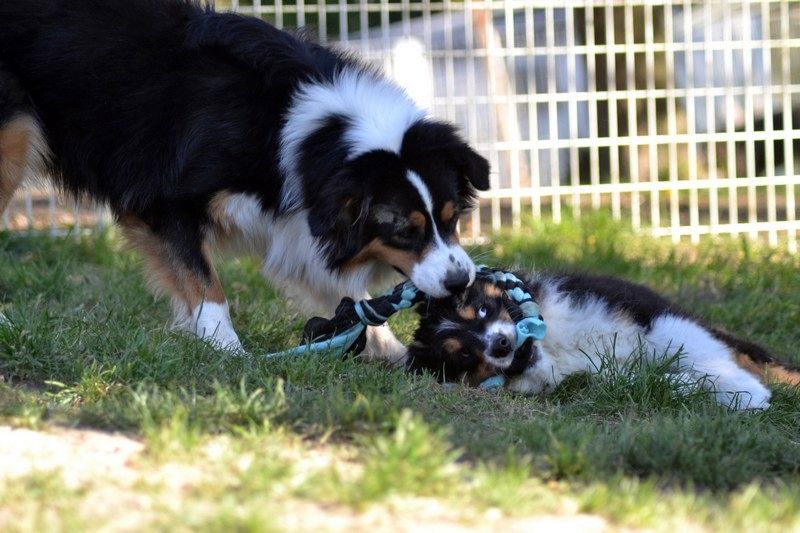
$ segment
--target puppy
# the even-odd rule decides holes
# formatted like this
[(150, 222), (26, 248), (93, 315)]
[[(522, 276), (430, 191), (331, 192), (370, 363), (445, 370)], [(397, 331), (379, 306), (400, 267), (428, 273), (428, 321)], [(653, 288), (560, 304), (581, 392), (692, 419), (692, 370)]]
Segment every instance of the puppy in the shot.
[(550, 393), (569, 375), (598, 372), (607, 353), (621, 362), (642, 352), (652, 359), (676, 356), (674, 372), (711, 390), (720, 404), (738, 409), (764, 409), (768, 408), (771, 393), (761, 381), (772, 379), (800, 386), (800, 368), (777, 360), (762, 347), (705, 325), (646, 287), (612, 277), (534, 272), (520, 277), (539, 306), (548, 331), (542, 340), (527, 343), (515, 352), (515, 323), (508, 311), (513, 305), (506, 294), (491, 282), (480, 279), (462, 295), (432, 301), (419, 306), (421, 321), (409, 350), (408, 368), (414, 372), (430, 372), (443, 381), (454, 381), (476, 386), (491, 376), (505, 375), (509, 389), (526, 394)]
[[(258, 19), (218, 13), (191, 0), (3, 0), (0, 4), (0, 213), (25, 177), (47, 173), (62, 190), (108, 204), (132, 245), (143, 253), (152, 285), (172, 298), (175, 326), (192, 332), (220, 348), (242, 349), (230, 318), (226, 296), (211, 260), (211, 250), (242, 251), (261, 257), (266, 278), (293, 294), (306, 310), (329, 315), (342, 297), (364, 298), (370, 285), (387, 285), (396, 274), (407, 277), (428, 294), (443, 297), (466, 288), (474, 279), (475, 267), (458, 242), (456, 227), (460, 214), (471, 207), (477, 191), (488, 189), (489, 164), (463, 141), (452, 126), (429, 118), (398, 86), (355, 59), (278, 29)], [(406, 352), (387, 328), (370, 328), (368, 351), (391, 359)]]

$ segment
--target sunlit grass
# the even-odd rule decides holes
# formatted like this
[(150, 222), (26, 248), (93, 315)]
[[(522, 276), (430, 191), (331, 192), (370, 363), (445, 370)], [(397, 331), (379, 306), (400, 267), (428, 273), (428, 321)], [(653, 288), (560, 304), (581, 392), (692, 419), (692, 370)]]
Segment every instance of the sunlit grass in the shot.
[[(721, 409), (703, 393), (677, 394), (685, 386), (642, 358), (624, 367), (609, 367), (601, 376), (569, 379), (549, 398), (533, 398), (440, 387), (427, 377), (415, 377), (376, 363), (308, 357), (270, 361), (227, 356), (190, 337), (168, 331), (169, 307), (145, 291), (136, 255), (126, 251), (112, 233), (76, 241), (1, 235), (0, 240), (0, 309), (11, 323), (0, 327), (0, 423), (43, 431), (55, 426), (122, 432), (146, 444), (136, 468), (144, 478), (132, 486), (118, 487), (112, 476), (79, 488), (63, 486), (56, 473), (34, 473), (22, 480), (0, 484), (0, 529), (79, 529), (113, 523), (91, 503), (100, 489), (122, 491), (121, 506), (149, 528), (278, 530), (305, 513), (334, 513), (344, 521), (371, 507), (402, 514), (405, 499), (426, 498), (445, 506), (453, 523), (467, 524), (486, 519), (486, 510), (495, 509), (503, 516), (592, 513), (616, 525), (669, 529), (690, 523), (715, 530), (800, 528), (800, 506), (800, 393), (779, 387), (766, 413), (740, 414)], [(619, 275), (651, 285), (712, 322), (771, 347), (777, 355), (797, 362), (800, 339), (800, 261), (788, 254), (730, 240), (678, 246), (634, 234), (603, 216), (559, 225), (529, 222), (522, 237), (498, 237), (493, 245), (472, 250), (486, 263), (533, 268), (577, 268)], [(254, 260), (228, 262), (221, 267), (235, 322), (247, 350), (256, 355), (296, 344), (304, 319), (264, 283)], [(167, 489), (156, 473), (174, 463), (196, 473), (178, 493)], [(406, 341), (415, 326), (412, 313), (393, 318), (394, 327)], [(150, 502), (134, 513), (130, 507), (137, 497)]]

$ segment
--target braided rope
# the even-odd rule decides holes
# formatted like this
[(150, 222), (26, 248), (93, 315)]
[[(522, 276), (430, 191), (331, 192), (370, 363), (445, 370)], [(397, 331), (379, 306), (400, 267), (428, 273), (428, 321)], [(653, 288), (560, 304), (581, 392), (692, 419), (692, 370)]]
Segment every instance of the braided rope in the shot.
[(540, 309), (527, 289), (525, 283), (512, 273), (498, 269), (494, 269), (484, 266), (479, 266), (477, 274), (477, 278), (488, 280), (503, 289), (507, 295), (517, 306), (518, 310), (511, 308), (511, 314), (516, 324), (516, 339), (515, 350), (519, 349), (528, 339), (542, 340), (546, 333), (546, 327)]
[[(351, 351), (363, 349), (367, 326), (382, 326), (396, 312), (411, 308), (428, 297), (409, 281), (405, 281), (380, 297), (356, 302), (348, 298), (342, 300), (333, 318), (327, 321), (323, 320), (326, 326), (336, 323), (338, 327), (327, 334), (323, 334), (307, 343), (288, 350), (266, 354), (263, 358), (272, 358), (320, 352), (341, 356)], [(509, 307), (509, 312), (516, 325), (515, 350), (519, 350), (529, 339), (540, 340), (545, 336), (546, 328), (538, 306), (522, 281), (512, 273), (497, 269), (481, 266), (476, 273), (477, 279), (488, 280), (503, 289), (514, 305)], [(485, 390), (495, 390), (504, 387), (508, 379), (504, 376), (492, 376), (478, 386)]]
[(343, 299), (336, 311), (336, 315), (331, 321), (341, 318), (338, 330), (334, 331), (332, 335), (323, 335), (321, 340), (315, 340), (288, 350), (266, 354), (263, 358), (272, 358), (295, 355), (302, 355), (312, 352), (327, 352), (333, 355), (341, 356), (350, 351), (359, 344), (359, 340), (365, 333), (367, 326), (380, 326), (386, 323), (393, 314), (401, 310), (410, 308), (422, 301), (427, 297), (409, 281), (404, 281), (382, 296), (376, 298), (354, 302), (349, 299)]

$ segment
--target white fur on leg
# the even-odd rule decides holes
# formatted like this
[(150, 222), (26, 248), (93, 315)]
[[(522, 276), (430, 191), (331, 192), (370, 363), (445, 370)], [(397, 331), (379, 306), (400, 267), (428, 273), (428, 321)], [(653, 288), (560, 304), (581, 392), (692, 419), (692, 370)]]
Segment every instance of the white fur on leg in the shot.
[(398, 366), (404, 364), (406, 359), (407, 353), (406, 347), (398, 340), (388, 326), (370, 327), (367, 328), (367, 339), (365, 353), (366, 358), (370, 360), (380, 360), (385, 361), (394, 366)]
[(177, 297), (172, 297), (171, 304), (173, 312), (173, 321), (170, 326), (170, 330), (175, 331), (184, 331), (194, 333), (194, 327), (190, 310), (183, 300)]
[[(528, 395), (539, 394), (548, 394), (554, 391), (558, 384), (566, 377), (558, 367), (557, 360), (549, 355), (540, 344), (542, 343), (537, 343), (538, 354), (538, 358), (535, 363), (531, 365), (520, 375), (512, 379), (508, 386), (509, 389), (515, 392)], [(591, 372), (588, 358), (584, 358), (586, 367), (585, 372)], [(570, 371), (577, 373), (576, 366), (572, 364)]]
[(701, 326), (686, 318), (673, 315), (666, 315), (655, 319), (647, 339), (656, 349), (657, 353), (666, 353), (678, 346), (683, 346), (682, 354), (678, 362), (680, 372), (689, 373), (697, 380), (703, 380), (703, 385), (714, 393), (716, 401), (720, 404), (737, 410), (754, 409), (768, 409), (771, 392), (755, 377), (738, 366), (734, 361), (730, 349)]
[(192, 311), (191, 320), (191, 330), (194, 334), (218, 348), (238, 352), (243, 352), (242, 344), (233, 328), (229, 313), (229, 307), (226, 301), (222, 304), (204, 301)]

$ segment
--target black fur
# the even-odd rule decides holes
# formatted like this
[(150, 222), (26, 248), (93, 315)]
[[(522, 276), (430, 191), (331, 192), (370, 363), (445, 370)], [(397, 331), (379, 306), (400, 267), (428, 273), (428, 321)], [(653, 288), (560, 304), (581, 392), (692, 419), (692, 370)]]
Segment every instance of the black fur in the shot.
[(572, 299), (581, 302), (591, 298), (598, 298), (605, 302), (610, 310), (620, 311), (631, 317), (637, 324), (649, 330), (654, 319), (668, 313), (680, 316), (686, 316), (686, 314), (661, 295), (647, 287), (622, 279), (609, 276), (600, 276), (583, 273), (561, 273), (554, 276), (558, 283), (559, 289), (569, 294)]
[(764, 347), (756, 343), (736, 337), (717, 327), (707, 326), (715, 338), (723, 342), (732, 348), (735, 352), (746, 355), (749, 359), (758, 365), (773, 366), (779, 367), (791, 372), (800, 372), (800, 365), (784, 361), (776, 358)]
[[(117, 216), (135, 215), (176, 250), (184, 263), (203, 273), (208, 269), (198, 247), (209, 223), (207, 212), (210, 199), (221, 190), (257, 196), (263, 208), (282, 216), (280, 203), (284, 177), (279, 169), (280, 133), (294, 93), (300, 83), (330, 83), (341, 69), (352, 68), (377, 76), (353, 59), (253, 18), (218, 13), (191, 0), (1, 0), (0, 5), (0, 66), (0, 109), (0, 121), (20, 106), (20, 98), (33, 103), (30, 112), (38, 118), (53, 156), (51, 173), (64, 190), (106, 202)], [(382, 228), (367, 216), (370, 207), (385, 204), (407, 212), (420, 207), (410, 183), (399, 175), (403, 167), (416, 169), (429, 188), (437, 210), (452, 199), (463, 209), (470, 206), (476, 189), (488, 188), (488, 163), (465, 144), (450, 126), (422, 120), (408, 130), (400, 154), (369, 152), (350, 162), (342, 136), (349, 118), (332, 114), (299, 150), (305, 201), (311, 233), (322, 241), (328, 269), (340, 268), (372, 239), (380, 237), (404, 249), (423, 248), (423, 240), (401, 243), (392, 237), (398, 228)], [(454, 234), (454, 227), (440, 228), (444, 239)]]
[(476, 198), (476, 190), (487, 190), (489, 186), (489, 164), (485, 159), (474, 152), (460, 139), (452, 125), (442, 123), (418, 122), (410, 127), (405, 136), (401, 150), (401, 157), (415, 170), (421, 175), (427, 175), (438, 172), (451, 172), (455, 168), (459, 185), (459, 193), (462, 200), (461, 209), (469, 209)]
[[(490, 298), (485, 295), (483, 287), (490, 282), (478, 280), (463, 294), (448, 298), (432, 299), (418, 306), (417, 311), (420, 316), (420, 322), (408, 351), (407, 367), (410, 371), (418, 373), (427, 372), (435, 376), (441, 381), (454, 381), (460, 379), (466, 373), (475, 371), (482, 362), (482, 354), (486, 347), (480, 338), (491, 321), (496, 320), (506, 307), (502, 298)], [(482, 306), (486, 306), (487, 316), (483, 319), (476, 316), (472, 319), (466, 319), (458, 312), (465, 307), (476, 309)], [(462, 350), (452, 353), (444, 347), (447, 340), (455, 340), (463, 346)], [(443, 327), (447, 323), (456, 324), (453, 328)]]
[[(275, 62), (269, 76), (218, 51), (227, 41), (254, 42), (283, 51), (287, 35), (263, 23), (261, 33), (248, 32), (238, 17), (211, 13), (192, 3), (179, 0), (78, 0), (4, 0), (0, 5), (0, 58), (19, 79), (35, 105), (54, 155), (54, 175), (65, 189), (107, 202), (116, 213), (132, 212), (150, 219), (161, 210), (181, 209), (186, 205), (204, 204), (213, 193), (221, 189), (259, 194), (267, 207), (274, 206), (280, 185), (275, 168), (275, 137), (293, 85), (317, 67), (311, 63), (298, 73), (298, 62), (281, 57)], [(218, 41), (218, 46), (203, 45)]]
[(19, 113), (30, 113), (30, 106), (25, 93), (15, 76), (6, 70), (0, 61), (0, 125), (12, 119)]
[[(477, 370), (481, 362), (480, 353), (486, 348), (477, 338), (492, 319), (494, 310), (501, 305), (501, 298), (489, 302), (481, 285), (486, 282), (478, 281), (462, 295), (434, 300), (419, 306), (420, 322), (409, 350), (407, 369), (416, 373), (429, 372), (442, 381), (454, 381)], [(605, 304), (609, 313), (619, 313), (630, 318), (647, 332), (656, 319), (667, 314), (687, 318), (699, 323), (704, 323), (647, 287), (623, 279), (607, 276), (596, 276), (583, 273), (553, 273), (539, 272), (535, 275), (516, 274), (520, 279), (527, 280), (528, 291), (536, 298), (546, 285), (577, 304), (591, 300), (599, 300)], [(777, 359), (762, 346), (727, 333), (716, 327), (704, 325), (712, 335), (738, 353), (746, 355), (752, 362), (761, 367), (774, 366), (793, 372), (800, 372), (800, 367)], [(466, 320), (459, 312), (461, 307), (485, 305), (488, 300), (489, 312), (485, 320)], [(454, 339), (464, 344), (464, 356), (453, 355), (443, 349), (444, 342)], [(518, 375), (524, 369), (519, 367), (536, 360), (536, 349), (530, 351), (531, 361), (515, 360), (505, 374)], [(446, 322), (454, 324), (444, 331), (441, 326)]]

